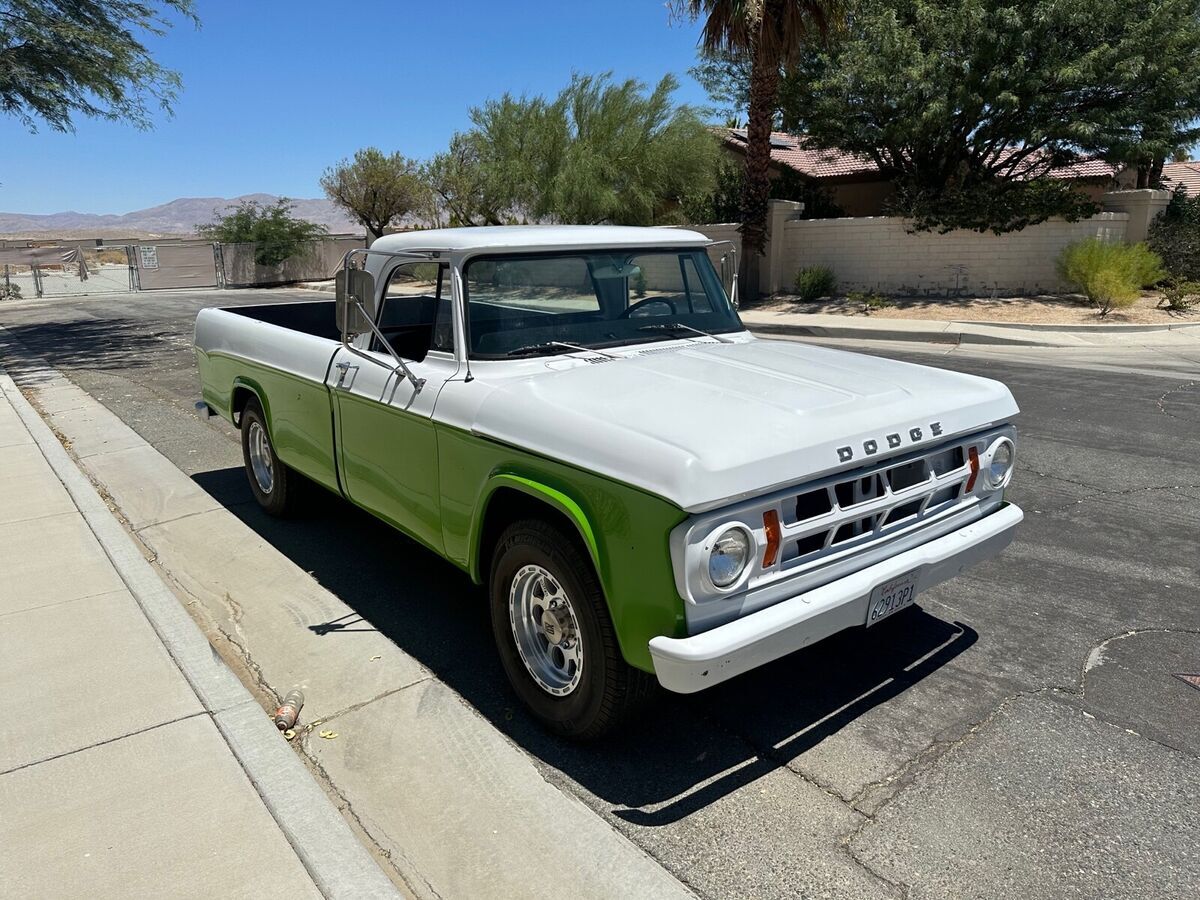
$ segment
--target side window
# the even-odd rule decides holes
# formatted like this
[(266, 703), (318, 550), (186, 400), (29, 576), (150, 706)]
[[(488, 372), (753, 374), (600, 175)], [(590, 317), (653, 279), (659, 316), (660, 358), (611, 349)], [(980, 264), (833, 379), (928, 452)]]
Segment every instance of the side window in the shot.
[[(633, 257), (630, 261), (638, 270), (636, 275), (630, 279), (630, 290), (629, 305), (657, 298), (669, 303), (675, 313), (708, 313), (714, 310), (693, 254), (659, 254)], [(655, 311), (661, 315), (666, 308)]]
[[(401, 357), (418, 362), (424, 359), (430, 349), (453, 351), (452, 309), (449, 288), (448, 266), (434, 262), (400, 263), (389, 275), (378, 322), (379, 329)], [(383, 350), (381, 344), (373, 349)]]

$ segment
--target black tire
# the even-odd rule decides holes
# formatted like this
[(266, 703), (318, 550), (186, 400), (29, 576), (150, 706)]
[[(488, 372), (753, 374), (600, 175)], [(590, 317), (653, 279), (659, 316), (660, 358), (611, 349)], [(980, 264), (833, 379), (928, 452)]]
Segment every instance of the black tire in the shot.
[[(300, 504), (301, 478), (280, 461), (275, 452), (264, 412), (257, 398), (250, 398), (243, 410), (240, 418), (241, 438), (245, 470), (251, 491), (261, 508), (272, 516), (283, 517), (294, 513)], [(266, 441), (266, 448), (271, 460), (271, 482), (269, 490), (264, 490), (255, 474), (251, 456), (251, 437), (253, 426), (261, 429)]]
[[(500, 536), (492, 555), (489, 589), (493, 634), (504, 670), (515, 692), (534, 716), (548, 731), (577, 740), (592, 740), (607, 733), (641, 707), (653, 691), (656, 684), (651, 676), (628, 665), (623, 659), (599, 582), (592, 564), (577, 543), (548, 521), (528, 518), (509, 525)], [(527, 564), (543, 567), (565, 589), (578, 622), (583, 658), (579, 683), (570, 694), (559, 697), (547, 691), (534, 679), (518, 651), (510, 617), (510, 591), (517, 573)]]

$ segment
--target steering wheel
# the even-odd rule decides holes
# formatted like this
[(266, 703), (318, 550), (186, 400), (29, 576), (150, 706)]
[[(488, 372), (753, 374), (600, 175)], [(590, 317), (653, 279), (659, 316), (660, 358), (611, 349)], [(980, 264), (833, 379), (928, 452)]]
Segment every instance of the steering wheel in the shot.
[(632, 317), (635, 311), (650, 304), (664, 304), (669, 307), (671, 315), (677, 315), (677, 309), (673, 301), (665, 297), (649, 297), (639, 301), (626, 308), (618, 317), (622, 319)]

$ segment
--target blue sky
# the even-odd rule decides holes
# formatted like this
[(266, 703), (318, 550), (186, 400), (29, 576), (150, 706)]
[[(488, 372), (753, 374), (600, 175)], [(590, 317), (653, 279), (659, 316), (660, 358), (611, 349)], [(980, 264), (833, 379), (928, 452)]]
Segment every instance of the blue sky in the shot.
[(0, 211), (29, 213), (78, 212), (123, 213), (186, 196), (232, 196), (259, 191), (298, 197), (321, 196), (317, 178), (325, 167), (362, 146), (374, 145), (422, 159), (444, 148), (453, 132), (468, 125), (467, 109), (501, 93), (553, 94), (569, 81), (572, 72), (608, 72), (653, 83), (670, 71), (681, 79), (676, 101), (705, 105), (707, 97), (686, 71), (694, 62), (699, 26), (671, 21), (663, 0), (572, 0), (351, 3), (266, 0), (197, 0), (201, 29), (180, 22), (166, 37), (149, 41), (157, 60), (181, 73), (185, 84), (172, 120), (158, 116), (154, 130), (145, 133), (120, 124), (78, 120), (74, 135), (42, 129), (30, 135), (15, 118), (0, 117)]

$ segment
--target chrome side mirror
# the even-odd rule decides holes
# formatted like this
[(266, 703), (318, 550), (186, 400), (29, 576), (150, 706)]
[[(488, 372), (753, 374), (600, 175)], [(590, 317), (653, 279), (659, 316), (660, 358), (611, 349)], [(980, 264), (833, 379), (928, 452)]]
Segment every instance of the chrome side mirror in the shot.
[(335, 281), (336, 314), (338, 326), (344, 338), (348, 339), (353, 336), (371, 331), (374, 319), (375, 293), (375, 284), (373, 276), (366, 270), (344, 267), (337, 273)]
[(729, 287), (729, 297), (731, 304), (735, 309), (739, 307), (738, 296), (738, 263), (736, 246), (729, 242), (720, 242), (730, 244), (730, 249), (720, 256), (720, 271), (722, 282)]

